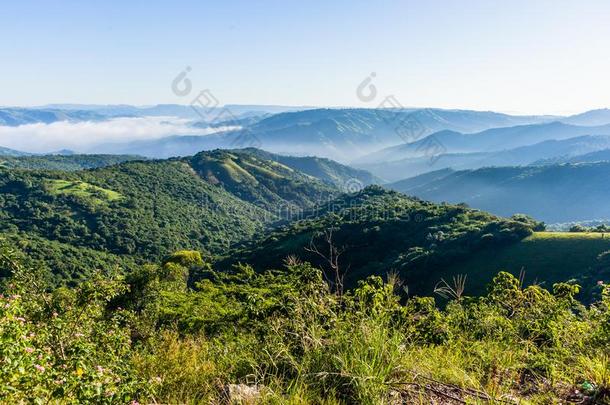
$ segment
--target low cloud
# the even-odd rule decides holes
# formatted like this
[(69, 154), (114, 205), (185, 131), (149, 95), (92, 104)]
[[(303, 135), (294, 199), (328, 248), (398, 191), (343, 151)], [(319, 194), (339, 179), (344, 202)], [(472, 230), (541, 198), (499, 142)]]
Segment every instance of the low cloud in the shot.
[(95, 146), (107, 143), (120, 143), (141, 140), (155, 139), (175, 135), (205, 135), (234, 128), (222, 128), (206, 129), (189, 127), (189, 121), (172, 117), (139, 117), (137, 118), (119, 118), (102, 121), (94, 121), (72, 122), (64, 121), (48, 124), (40, 123), (23, 125), (15, 127), (0, 126), (0, 146), (31, 153), (46, 153), (66, 149), (78, 152), (95, 152)]

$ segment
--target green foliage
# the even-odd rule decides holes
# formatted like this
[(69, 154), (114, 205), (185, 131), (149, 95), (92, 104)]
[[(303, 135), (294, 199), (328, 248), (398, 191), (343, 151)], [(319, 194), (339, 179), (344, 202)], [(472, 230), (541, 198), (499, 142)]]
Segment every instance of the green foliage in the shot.
[(544, 231), (545, 229), (545, 225), (543, 222), (537, 221), (533, 218), (527, 215), (523, 214), (515, 214), (510, 217), (511, 220), (521, 222), (528, 225), (532, 228), (533, 231)]
[[(34, 235), (21, 233), (11, 234), (0, 234), (0, 241), (23, 253), (22, 257), (23, 263), (27, 267), (40, 269), (49, 284), (55, 286), (65, 285), (74, 287), (83, 282), (88, 280), (97, 272), (108, 272), (113, 271), (129, 273), (138, 268), (138, 262), (130, 257), (117, 255), (86, 248), (80, 248), (67, 244), (48, 240)], [(0, 278), (8, 275), (0, 274)]]
[[(118, 402), (209, 403), (226, 400), (230, 384), (248, 384), (255, 392), (252, 403), (384, 403), (398, 400), (408, 403), (429, 403), (449, 394), (465, 402), (510, 397), (535, 405), (567, 400), (578, 387), (581, 400), (606, 401), (610, 380), (608, 351), (610, 347), (610, 288), (602, 286), (602, 299), (587, 309), (574, 299), (579, 287), (569, 283), (556, 283), (552, 293), (536, 285), (525, 286), (510, 273), (500, 272), (490, 285), (488, 294), (479, 298), (462, 297), (439, 309), (432, 298), (406, 297), (395, 274), (387, 280), (371, 275), (341, 297), (331, 292), (320, 270), (291, 257), (283, 271), (255, 272), (250, 266), (238, 265), (229, 272), (216, 272), (197, 252), (181, 251), (167, 257), (160, 266), (145, 265), (124, 279), (102, 274), (74, 288), (44, 289), (37, 271), (21, 269), (19, 254), (5, 249), (0, 256), (0, 265), (14, 274), (3, 289), (0, 309), (2, 402), (41, 401), (114, 403)], [(198, 277), (189, 288), (185, 281), (194, 271)]]
[[(24, 235), (28, 239), (43, 239), (67, 245), (141, 259), (145, 258), (158, 260), (176, 250), (187, 248), (217, 252), (231, 244), (247, 237), (263, 227), (266, 216), (262, 210), (238, 199), (222, 189), (209, 184), (193, 174), (189, 166), (180, 162), (135, 162), (92, 171), (73, 173), (0, 170), (0, 232)], [(70, 184), (78, 186), (67, 189), (48, 188), (49, 184)], [(56, 271), (67, 272), (64, 266), (57, 266)], [(101, 190), (111, 190), (113, 195)], [(122, 198), (109, 198), (118, 195)]]
[(73, 290), (63, 288), (50, 292), (46, 292), (35, 271), (23, 268), (11, 259), (11, 253), (6, 252), (0, 254), (4, 267), (9, 266), (13, 276), (0, 297), (0, 401), (4, 403), (46, 403), (59, 400), (63, 403), (82, 403), (86, 402), (107, 403), (128, 402), (146, 391), (146, 387), (125, 359), (131, 354), (129, 331), (122, 327), (124, 315), (120, 310), (110, 314), (106, 310), (106, 303), (125, 289), (120, 279), (97, 277)]
[(46, 185), (50, 194), (53, 195), (59, 195), (74, 196), (78, 198), (88, 200), (95, 204), (101, 204), (105, 202), (111, 202), (121, 199), (121, 195), (113, 190), (109, 190), (86, 183), (78, 181), (54, 180), (49, 180)]
[(602, 224), (592, 227), (587, 227), (581, 224), (574, 224), (576, 225), (572, 225), (569, 229), (569, 232), (583, 233), (586, 232), (606, 233), (610, 232), (610, 226), (606, 225), (607, 224)]
[[(0, 402), (115, 403), (217, 403), (231, 399), (232, 384), (245, 384), (255, 393), (251, 403), (442, 403), (448, 393), (467, 403), (512, 397), (527, 403), (565, 402), (579, 389), (578, 400), (605, 403), (610, 385), (610, 289), (605, 283), (609, 271), (607, 242), (602, 233), (591, 234), (532, 232), (544, 225), (520, 214), (506, 220), (462, 205), (431, 204), (374, 186), (324, 205), (320, 202), (338, 192), (331, 184), (317, 181), (287, 165), (247, 151), (214, 151), (186, 159), (130, 163), (75, 173), (0, 168), (0, 233), (4, 238), (0, 252)], [(511, 275), (522, 259), (534, 264), (541, 254), (558, 269), (543, 273), (553, 289)], [(277, 208), (288, 206), (306, 210), (299, 221), (279, 221)], [(229, 247), (244, 241), (273, 222), (279, 227), (244, 246)], [(348, 289), (339, 293), (332, 272), (336, 266), (340, 275), (347, 274)], [(470, 297), (469, 282), (490, 285)], [(438, 306), (431, 295), (435, 284), (445, 298)], [(512, 251), (510, 266), (497, 265), (502, 258)], [(454, 285), (436, 283), (457, 274)], [(578, 301), (585, 293), (591, 302), (587, 308)], [(218, 254), (232, 255), (215, 263)], [(589, 260), (596, 267), (582, 271)]]

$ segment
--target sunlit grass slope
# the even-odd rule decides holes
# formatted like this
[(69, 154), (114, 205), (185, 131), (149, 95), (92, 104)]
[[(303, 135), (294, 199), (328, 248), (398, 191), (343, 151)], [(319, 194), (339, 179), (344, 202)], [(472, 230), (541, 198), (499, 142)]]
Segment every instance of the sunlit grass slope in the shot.
[(599, 267), (597, 257), (600, 253), (610, 250), (610, 234), (594, 233), (541, 232), (537, 232), (518, 243), (501, 248), (496, 248), (477, 253), (468, 259), (438, 272), (438, 278), (444, 277), (449, 283), (454, 274), (467, 274), (466, 295), (477, 295), (484, 292), (487, 285), (498, 271), (503, 270), (519, 275), (522, 268), (525, 272), (525, 284), (539, 283), (548, 288), (552, 288), (552, 283), (573, 279), (578, 281), (582, 286), (584, 295), (600, 280), (608, 281), (608, 273)]

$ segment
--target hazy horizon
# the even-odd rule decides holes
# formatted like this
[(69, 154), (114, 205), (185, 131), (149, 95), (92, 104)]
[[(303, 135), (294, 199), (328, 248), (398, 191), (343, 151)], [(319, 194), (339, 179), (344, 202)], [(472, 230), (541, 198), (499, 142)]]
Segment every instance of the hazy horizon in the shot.
[[(597, 108), (585, 109), (578, 109), (569, 111), (557, 112), (518, 111), (485, 109), (475, 109), (455, 107), (422, 106), (406, 105), (401, 108), (418, 110), (425, 109), (433, 109), (453, 111), (465, 111), (492, 112), (517, 116), (552, 116), (563, 117), (576, 115), (592, 111), (601, 110), (610, 110), (610, 104), (607, 106), (601, 106)], [(191, 103), (159, 103), (137, 104), (115, 103), (106, 103), (102, 104), (92, 103), (55, 102), (44, 104), (0, 105), (0, 108), (47, 109), (64, 109), (61, 107), (68, 106), (75, 109), (80, 106), (89, 108), (104, 107), (115, 107), (122, 106), (140, 108), (147, 108), (166, 105), (174, 105), (182, 107), (191, 107)], [(236, 106), (271, 107), (279, 107), (303, 110), (318, 109), (383, 109), (383, 107), (370, 107), (359, 105), (307, 105), (267, 104), (245, 103), (228, 103), (226, 104), (220, 104), (218, 108)]]

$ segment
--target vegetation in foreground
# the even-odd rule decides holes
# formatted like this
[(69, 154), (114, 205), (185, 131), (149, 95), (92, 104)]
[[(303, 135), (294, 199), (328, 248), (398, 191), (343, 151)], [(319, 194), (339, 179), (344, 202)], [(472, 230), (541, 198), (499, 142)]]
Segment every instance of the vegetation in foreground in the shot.
[(47, 289), (36, 270), (22, 267), (14, 250), (2, 249), (1, 267), (12, 275), (4, 280), (0, 306), (0, 403), (146, 403), (278, 403), (368, 404), (397, 403), (422, 404), (501, 403), (544, 404), (556, 402), (610, 403), (610, 287), (599, 283), (600, 300), (587, 307), (577, 303), (578, 285), (558, 282), (549, 291), (537, 285), (523, 286), (520, 280), (505, 272), (498, 273), (482, 298), (463, 296), (463, 279), (439, 285), (436, 291), (449, 301), (440, 309), (433, 298), (407, 298), (402, 294), (398, 278), (371, 276), (346, 293), (328, 288), (321, 271), (290, 257), (282, 271), (255, 272), (244, 264), (227, 273), (217, 273), (197, 252), (183, 251), (167, 257), (160, 266), (144, 265), (126, 277), (101, 273), (73, 289)]

